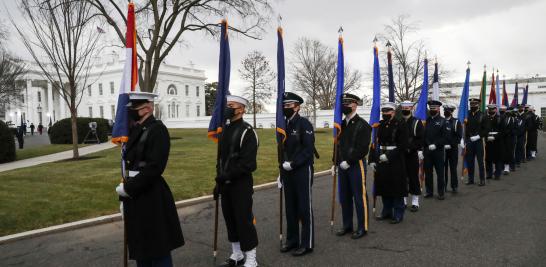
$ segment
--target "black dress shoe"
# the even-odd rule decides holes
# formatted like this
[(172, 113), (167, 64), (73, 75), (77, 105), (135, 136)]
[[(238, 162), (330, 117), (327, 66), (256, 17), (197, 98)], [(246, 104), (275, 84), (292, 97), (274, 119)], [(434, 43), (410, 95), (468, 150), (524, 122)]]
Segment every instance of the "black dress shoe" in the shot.
[(419, 206), (413, 205), (412, 205), (410, 209), (411, 212), (417, 212), (419, 210)]
[(478, 185), (479, 186), (485, 186), (485, 181), (480, 181)]
[(444, 200), (445, 199), (444, 195), (440, 195), (436, 198), (439, 200)]
[(433, 194), (426, 194), (425, 193), (424, 198), (432, 198), (433, 196)]
[(476, 184), (472, 181), (469, 181), (464, 184), (466, 185), (471, 185)]
[(351, 236), (351, 239), (358, 239), (366, 235), (367, 232), (363, 231), (365, 230), (359, 230), (354, 232), (353, 232)]
[(402, 222), (402, 219), (392, 219), (390, 222), (390, 224), (398, 224)]
[(283, 245), (281, 249), (280, 250), (281, 253), (284, 253), (289, 252), (297, 248), (297, 245)]
[(291, 255), (298, 257), (298, 256), (302, 256), (306, 254), (310, 253), (314, 250), (311, 248), (305, 248), (301, 247), (303, 248), (299, 248), (291, 253), (293, 254)]
[(343, 228), (341, 229), (336, 232), (336, 236), (344, 236), (344, 235), (352, 232), (352, 229), (347, 229)]
[(245, 258), (244, 258), (241, 260), (237, 261), (230, 258), (228, 258), (224, 263), (218, 266), (219, 267), (228, 267), (243, 266), (245, 262)]
[(391, 215), (387, 215), (383, 216), (385, 215), (379, 215), (381, 216), (377, 216), (376, 219), (376, 220), (381, 221), (391, 219), (392, 217)]

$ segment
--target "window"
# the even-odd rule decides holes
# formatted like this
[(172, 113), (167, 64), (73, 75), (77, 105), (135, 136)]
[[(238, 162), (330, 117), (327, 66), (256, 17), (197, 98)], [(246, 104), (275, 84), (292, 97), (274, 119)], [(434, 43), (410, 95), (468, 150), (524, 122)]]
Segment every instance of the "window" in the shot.
[(176, 105), (176, 117), (179, 118), (179, 105)]
[(541, 110), (541, 116), (542, 118), (546, 117), (546, 108), (544, 107), (542, 107)]
[(189, 96), (189, 85), (186, 85), (185, 88), (185, 96)]
[(171, 118), (171, 105), (169, 104), (167, 109), (168, 111), (168, 118)]
[(538, 86), (539, 89), (544, 88), (546, 88), (546, 85), (542, 85)]
[(92, 107), (87, 108), (89, 109), (89, 117), (92, 118), (93, 116), (93, 111)]
[(199, 97), (200, 94), (199, 89), (200, 89), (198, 85), (196, 88), (196, 97)]
[(41, 102), (41, 92), (39, 91), (37, 92), (38, 102)]
[(115, 118), (116, 113), (115, 106), (116, 105), (111, 105), (111, 117), (113, 121)]
[(87, 90), (88, 88), (88, 95), (91, 96), (92, 96), (92, 89), (91, 85), (88, 85)]
[(190, 113), (190, 105), (186, 105), (186, 117), (189, 117), (190, 116), (189, 111)]
[(99, 109), (100, 114), (100, 118), (104, 118), (104, 110), (103, 106), (100, 106)]
[(40, 110), (38, 113), (39, 122), (41, 125), (43, 121), (42, 118), (42, 113)]
[(115, 91), (114, 84), (114, 82), (110, 82), (110, 91), (111, 95), (113, 95)]
[(196, 107), (196, 116), (199, 117), (200, 115), (200, 107), (198, 104)]
[(102, 83), (99, 83), (98, 88), (99, 86), (99, 95), (103, 95)]
[(175, 113), (176, 115), (175, 110), (176, 106), (175, 103), (172, 103), (171, 108), (172, 108), (171, 113), (172, 117), (171, 115), (171, 118), (175, 118)]
[(169, 86), (167, 90), (167, 94), (172, 95), (177, 95), (177, 91), (176, 87), (173, 84), (169, 85)]

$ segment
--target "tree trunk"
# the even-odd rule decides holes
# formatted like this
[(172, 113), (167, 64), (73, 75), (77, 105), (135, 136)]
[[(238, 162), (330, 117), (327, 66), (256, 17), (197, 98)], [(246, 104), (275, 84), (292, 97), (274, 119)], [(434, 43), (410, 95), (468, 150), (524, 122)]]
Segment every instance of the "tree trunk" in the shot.
[(254, 76), (253, 87), (253, 126), (255, 130), (256, 128), (256, 79)]
[(72, 143), (73, 155), (73, 159), (79, 159), (78, 142), (77, 122), (77, 110), (76, 108), (72, 108), (70, 109), (71, 113), (71, 119), (72, 139)]

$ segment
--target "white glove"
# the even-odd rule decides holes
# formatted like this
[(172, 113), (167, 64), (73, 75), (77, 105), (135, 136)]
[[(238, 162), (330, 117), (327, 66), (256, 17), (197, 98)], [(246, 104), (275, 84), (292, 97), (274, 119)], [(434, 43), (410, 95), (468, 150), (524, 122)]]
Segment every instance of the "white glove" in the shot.
[(418, 158), (419, 160), (423, 160), (424, 158), (423, 151), (418, 151)]
[(331, 170), (331, 176), (334, 176), (335, 174), (335, 168), (336, 168), (334, 164), (333, 167), (332, 165), (330, 172)]
[(122, 219), (123, 221), (124, 217), (124, 211), (123, 202), (120, 201), (120, 211)]
[(462, 138), (459, 144), (459, 146), (461, 149), (465, 149), (465, 144), (463, 139)]
[(123, 183), (121, 183), (116, 187), (116, 191), (119, 196), (124, 197), (130, 197), (126, 192), (124, 189), (124, 187)]
[(344, 161), (340, 163), (340, 167), (344, 170), (346, 170), (351, 166), (345, 161)]
[(281, 189), (283, 187), (282, 182), (280, 176), (280, 174), (277, 179), (277, 184), (279, 189)]
[(284, 170), (289, 171), (290, 171), (294, 168), (291, 167), (291, 163), (286, 161), (285, 161), (282, 166)]
[(435, 144), (430, 144), (432, 145), (428, 145), (430, 146), (428, 147), (430, 151), (434, 151), (436, 148)]
[(445, 149), (448, 150), (446, 149), (451, 149), (451, 146), (448, 144), (444, 146)]
[(488, 136), (487, 139), (489, 141), (494, 141), (495, 139), (495, 137), (493, 136)]
[(479, 135), (475, 135), (475, 136), (470, 137), (470, 139), (473, 143), (474, 142), (480, 139), (481, 137)]
[(379, 158), (379, 161), (382, 162), (387, 162), (388, 160), (387, 156), (385, 154), (381, 154)]
[(376, 168), (376, 163), (373, 162), (369, 164), (369, 166), (372, 172), (375, 172)]

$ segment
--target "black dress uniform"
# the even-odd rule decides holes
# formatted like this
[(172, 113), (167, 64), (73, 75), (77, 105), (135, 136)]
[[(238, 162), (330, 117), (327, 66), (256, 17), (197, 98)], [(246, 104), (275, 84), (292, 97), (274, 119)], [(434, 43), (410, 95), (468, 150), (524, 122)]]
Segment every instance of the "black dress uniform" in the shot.
[(527, 122), (527, 134), (526, 155), (528, 160), (530, 160), (534, 159), (537, 150), (537, 146), (538, 130), (540, 127), (541, 122), (539, 117), (532, 112), (533, 111), (528, 111)]
[(357, 218), (357, 232), (363, 231), (365, 234), (368, 230), (368, 219), (369, 215), (366, 185), (366, 158), (368, 154), (371, 137), (371, 126), (362, 118), (356, 113), (348, 122), (346, 118), (342, 123), (337, 152), (338, 152), (336, 165), (338, 166), (341, 162), (345, 161), (349, 164), (349, 168), (345, 170), (338, 168), (339, 180), (338, 191), (339, 189), (339, 199), (342, 209), (343, 225), (343, 229), (348, 232), (353, 231), (353, 201), (355, 207)]
[[(426, 121), (425, 127), (424, 152), (425, 185), (426, 189), (426, 193), (425, 197), (432, 197), (434, 190), (433, 168), (436, 172), (437, 188), (438, 198), (443, 198), (445, 190), (444, 169), (444, 152), (445, 154), (444, 146), (446, 143), (446, 123), (445, 119), (439, 113), (435, 116), (429, 116)], [(429, 145), (435, 145), (435, 150), (430, 150)]]
[(502, 152), (503, 159), (503, 163), (505, 168), (504, 173), (507, 174), (511, 171), (513, 171), (515, 167), (514, 148), (515, 150), (516, 137), (515, 130), (516, 132), (515, 124), (515, 120), (513, 112), (509, 110), (505, 113), (501, 115), (502, 135), (502, 140), (503, 154)]
[[(469, 110), (468, 117), (465, 123), (465, 159), (468, 169), (468, 180), (467, 184), (474, 184), (474, 177), (475, 161), (477, 161), (478, 165), (480, 181), (481, 186), (485, 184), (484, 149), (484, 145), (483, 138), (487, 137), (489, 131), (488, 122), (482, 112), (478, 110), (475, 111)], [(479, 139), (473, 141), (470, 137), (479, 136)]]
[[(299, 248), (312, 249), (314, 246), (314, 225), (312, 203), (312, 187), (314, 171), (314, 146), (315, 138), (312, 124), (305, 118), (302, 117), (298, 114), (294, 114), (292, 118), (287, 120), (286, 127), (287, 138), (284, 144), (284, 148), (285, 156), (283, 160), (289, 162), (292, 170), (287, 171), (280, 166), (281, 181), (283, 185), (285, 197), (285, 206), (287, 226), (286, 248)], [(300, 222), (301, 224), (301, 236), (300, 233)]]
[(172, 194), (162, 174), (167, 164), (170, 147), (170, 137), (167, 129), (162, 122), (151, 116), (141, 124), (137, 124), (131, 128), (126, 149), (126, 166), (129, 171), (129, 175), (124, 185), (124, 190), (131, 197), (119, 197), (123, 202), (124, 222), (127, 233), (127, 239), (130, 258), (139, 261), (159, 258), (170, 255), (170, 251), (185, 244), (179, 219)]
[(221, 203), (222, 211), (226, 224), (228, 235), (228, 240), (233, 243), (240, 242), (240, 249), (244, 252), (249, 251), (257, 247), (258, 241), (255, 225), (255, 221), (252, 210), (253, 201), (252, 197), (253, 193), (253, 179), (252, 172), (256, 170), (257, 166), (256, 160), (258, 145), (258, 138), (253, 128), (241, 118), (226, 125), (221, 137), (220, 150), (220, 159), (217, 169), (217, 174), (222, 177), (216, 180), (221, 182), (217, 185), (221, 198)]
[(489, 127), (489, 132), (486, 141), (486, 178), (490, 180), (493, 176), (495, 179), (499, 179), (503, 169), (503, 132), (501, 119), (499, 115), (495, 113), (489, 113), (487, 116)]
[(419, 179), (419, 164), (418, 151), (422, 151), (424, 139), (424, 127), (422, 121), (411, 115), (409, 118), (405, 120), (405, 124), (408, 129), (409, 138), (408, 141), (408, 146), (404, 154), (406, 170), (408, 178), (409, 192), (412, 196), (417, 196), (421, 195), (421, 187)]
[[(408, 142), (409, 138), (408, 129), (404, 120), (396, 118), (388, 120), (381, 120), (377, 130), (377, 143), (378, 147), (370, 151), (370, 157), (372, 162), (377, 164), (374, 183), (376, 195), (382, 197), (383, 207), (380, 219), (392, 218), (398, 222), (403, 220), (405, 206), (404, 205), (403, 198), (407, 196), (408, 192), (408, 183), (407, 179), (404, 154), (408, 147)], [(381, 163), (380, 158), (382, 154), (386, 155), (387, 161)]]
[(516, 135), (515, 158), (515, 162), (517, 167), (519, 167), (521, 162), (525, 162), (525, 158), (526, 136), (526, 130), (527, 126), (526, 123), (525, 114), (522, 112), (518, 112), (520, 113), (517, 113), (515, 118), (517, 119), (515, 120), (516, 126)]
[(449, 177), (451, 177), (450, 185), (453, 192), (457, 192), (458, 186), (458, 181), (457, 170), (459, 154), (458, 146), (462, 138), (463, 131), (462, 127), (462, 123), (455, 117), (451, 116), (449, 118), (445, 118), (446, 136), (446, 145), (450, 145), (450, 149), (445, 149), (445, 166), (444, 170), (445, 180), (445, 187), (447, 191)]

